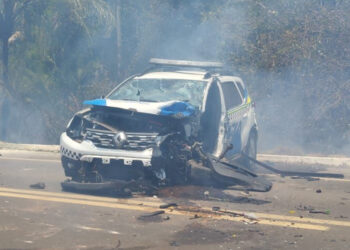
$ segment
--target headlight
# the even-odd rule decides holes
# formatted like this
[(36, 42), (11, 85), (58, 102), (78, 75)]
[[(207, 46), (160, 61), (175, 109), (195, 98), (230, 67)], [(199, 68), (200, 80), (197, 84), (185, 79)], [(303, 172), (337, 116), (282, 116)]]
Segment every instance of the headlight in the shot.
[(67, 126), (66, 132), (68, 136), (72, 138), (73, 139), (78, 139), (82, 137), (82, 134), (81, 134), (83, 126), (83, 121), (80, 117), (75, 115), (69, 122)]
[(73, 116), (69, 121), (66, 127), (67, 130), (69, 127), (70, 127), (73, 120), (75, 116)]

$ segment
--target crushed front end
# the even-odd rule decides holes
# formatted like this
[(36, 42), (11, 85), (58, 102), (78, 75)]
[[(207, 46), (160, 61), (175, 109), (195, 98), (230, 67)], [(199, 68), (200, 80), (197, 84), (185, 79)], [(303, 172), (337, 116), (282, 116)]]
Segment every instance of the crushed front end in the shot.
[(62, 134), (60, 139), (62, 163), (66, 176), (71, 177), (71, 181), (79, 183), (108, 183), (112, 182), (127, 183), (146, 180), (155, 185), (182, 183), (187, 182), (191, 169), (187, 161), (192, 157), (190, 137), (196, 130), (196, 121), (198, 117), (194, 109), (187, 105), (182, 105), (180, 111), (173, 112), (174, 103), (165, 105), (168, 109), (161, 109), (162, 114), (143, 113), (126, 109), (96, 105), (75, 115), (68, 125), (66, 132)]

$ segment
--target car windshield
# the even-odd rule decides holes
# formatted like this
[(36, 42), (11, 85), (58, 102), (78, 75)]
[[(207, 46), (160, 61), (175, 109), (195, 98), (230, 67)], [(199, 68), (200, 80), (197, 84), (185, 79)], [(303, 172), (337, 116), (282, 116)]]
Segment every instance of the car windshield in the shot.
[(207, 81), (192, 80), (178, 79), (143, 79), (133, 78), (125, 83), (110, 94), (107, 98), (114, 100), (130, 100), (134, 101), (155, 102), (161, 102), (165, 101), (176, 100), (188, 102), (195, 106), (200, 108), (202, 104), (203, 97), (203, 93), (207, 83)]

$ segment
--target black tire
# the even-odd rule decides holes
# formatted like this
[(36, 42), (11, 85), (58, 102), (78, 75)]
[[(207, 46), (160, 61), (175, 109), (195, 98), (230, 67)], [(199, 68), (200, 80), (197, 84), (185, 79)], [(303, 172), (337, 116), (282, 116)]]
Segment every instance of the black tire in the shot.
[[(247, 144), (245, 148), (244, 153), (254, 159), (258, 158), (257, 157), (257, 135), (255, 131), (254, 130), (250, 132), (250, 133)], [(244, 165), (251, 170), (255, 169), (255, 163), (248, 159), (244, 158)]]
[(172, 165), (172, 168), (167, 170), (167, 175), (170, 180), (170, 184), (173, 185), (184, 185), (189, 183), (191, 179), (191, 166), (185, 163), (181, 162), (180, 163)]
[(78, 175), (78, 171), (80, 167), (80, 161), (76, 160), (73, 160), (64, 156), (61, 156), (61, 163), (65, 173), (66, 178), (67, 177), (71, 177), (74, 179), (76, 179), (79, 174)]

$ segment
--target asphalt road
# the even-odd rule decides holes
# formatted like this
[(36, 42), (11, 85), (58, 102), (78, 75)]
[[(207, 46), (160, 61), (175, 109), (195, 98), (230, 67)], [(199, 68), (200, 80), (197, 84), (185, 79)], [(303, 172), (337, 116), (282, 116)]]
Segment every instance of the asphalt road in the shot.
[[(63, 192), (59, 183), (65, 179), (59, 160), (58, 154), (52, 153), (6, 150), (0, 150), (0, 249), (169, 249), (350, 249), (350, 167), (343, 166), (297, 165), (278, 165), (278, 167), (299, 170), (303, 169), (344, 173), (346, 178), (342, 180), (328, 179), (296, 179), (263, 173), (275, 183), (272, 189), (269, 193), (260, 193), (214, 189), (206, 179), (200, 184), (161, 189), (157, 196), (151, 197), (136, 195), (131, 198), (121, 198), (86, 195)], [(47, 186), (41, 190), (29, 188), (29, 184), (44, 182)], [(160, 210), (159, 206), (171, 202), (177, 203), (178, 206)], [(143, 218), (139, 216), (163, 210), (164, 214)], [(309, 213), (311, 209), (325, 213)]]

